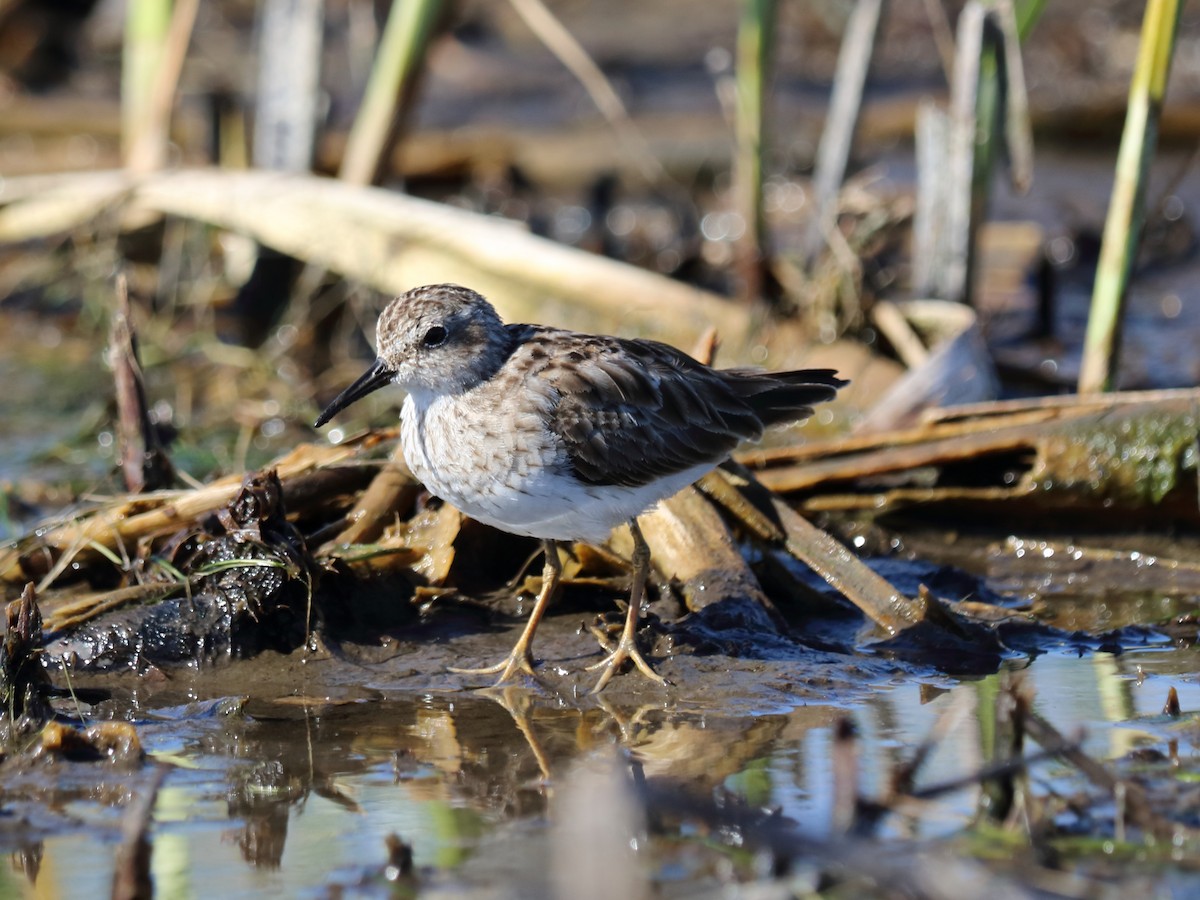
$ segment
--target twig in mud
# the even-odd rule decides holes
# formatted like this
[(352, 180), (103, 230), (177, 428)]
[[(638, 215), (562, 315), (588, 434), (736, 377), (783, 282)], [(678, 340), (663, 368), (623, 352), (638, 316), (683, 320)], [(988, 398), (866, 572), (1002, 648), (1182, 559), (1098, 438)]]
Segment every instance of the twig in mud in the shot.
[(4, 631), (0, 646), (0, 719), (7, 718), (10, 725), (21, 723), (44, 721), (50, 711), (44, 699), (50, 682), (40, 659), (43, 643), (42, 620), (34, 585), (28, 582), (19, 600), (8, 605), (4, 611)]
[[(0, 548), (0, 581), (11, 582), (26, 577), (25, 568), (37, 550), (43, 550), (51, 563), (58, 562), (62, 555), (75, 554), (78, 563), (91, 562), (98, 554), (92, 543), (111, 549), (124, 542), (181, 528), (194, 519), (215, 512), (230, 502), (242, 489), (241, 475), (227, 477), (206, 485), (202, 490), (161, 492), (111, 503), (101, 508), (59, 523), (46, 525), (37, 536), (22, 540), (14, 546)], [(322, 500), (316, 484), (324, 491), (349, 490), (361, 481), (362, 467), (340, 465), (384, 439), (394, 438), (395, 430), (382, 430), (365, 434), (335, 446), (303, 444), (272, 463), (284, 485), (288, 508), (295, 511)]]
[(126, 488), (132, 493), (152, 491), (169, 486), (174, 478), (173, 468), (150, 415), (139, 356), (137, 337), (132, 320), (127, 281), (122, 273), (117, 279), (117, 305), (112, 320), (108, 356), (114, 375), (118, 416), (117, 430), (122, 473)]
[(47, 634), (63, 631), (97, 618), (101, 614), (130, 605), (157, 602), (178, 590), (190, 590), (190, 582), (180, 572), (180, 580), (174, 583), (162, 582), (136, 585), (81, 597), (66, 604), (59, 605), (45, 616), (44, 627)]
[[(36, 590), (42, 592), (48, 590), (61, 575), (70, 569), (82, 552), (92, 550), (109, 560), (114, 555), (111, 548), (80, 534), (68, 544), (52, 548), (58, 554), (53, 563), (47, 565), (45, 573), (37, 583)], [(19, 562), (10, 573), (16, 577), (21, 577), (28, 568)], [(127, 556), (123, 543), (118, 540), (116, 544), (121, 550), (121, 556)], [(74, 524), (78, 519), (73, 519), (64, 525)], [(53, 558), (54, 553), (47, 552), (48, 557)], [(36, 549), (50, 549), (40, 547)]]
[(749, 471), (732, 462), (704, 477), (697, 485), (703, 492), (761, 538), (782, 543), (790, 554), (811, 568), (857, 607), (885, 632), (895, 635), (926, 618), (921, 605), (902, 594), (884, 579), (864, 564), (849, 550), (827, 533), (807, 522), (774, 494), (766, 490)]
[(406, 466), (398, 446), (387, 463), (381, 468), (344, 519), (345, 525), (338, 533), (317, 550), (317, 555), (348, 544), (365, 544), (374, 541), (391, 521), (403, 510), (410, 507), (420, 490), (420, 486)]

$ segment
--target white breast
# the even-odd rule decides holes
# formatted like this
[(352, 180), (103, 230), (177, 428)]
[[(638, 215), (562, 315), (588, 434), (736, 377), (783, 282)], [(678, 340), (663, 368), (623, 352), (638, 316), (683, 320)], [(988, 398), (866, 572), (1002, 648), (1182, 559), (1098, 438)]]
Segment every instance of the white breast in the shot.
[[(706, 463), (649, 485), (634, 487), (606, 486), (583, 484), (570, 472), (565, 453), (543, 423), (546, 419), (542, 410), (528, 409), (522, 414), (500, 407), (493, 416), (479, 417), (478, 396), (465, 395), (406, 399), (401, 410), (401, 447), (410, 469), (429, 490), (473, 518), (508, 532), (538, 538), (603, 543), (611, 530), (688, 485), (713, 467)], [(466, 428), (467, 421), (483, 424)]]

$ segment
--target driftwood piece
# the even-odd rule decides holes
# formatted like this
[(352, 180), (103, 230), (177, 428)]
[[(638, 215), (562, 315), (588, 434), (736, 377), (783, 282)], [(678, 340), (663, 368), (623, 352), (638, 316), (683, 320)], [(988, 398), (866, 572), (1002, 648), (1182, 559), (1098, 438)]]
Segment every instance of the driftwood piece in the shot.
[(400, 292), (416, 283), (451, 280), (470, 282), (491, 296), (509, 319), (538, 321), (544, 302), (554, 299), (589, 310), (603, 321), (687, 347), (711, 324), (734, 346), (742, 344), (753, 326), (750, 314), (712, 294), (671, 279), (530, 234), (518, 224), (376, 188), (353, 186), (318, 177), (257, 171), (192, 170), (135, 177), (122, 173), (91, 173), (13, 180), (0, 187), (0, 241), (28, 240), (72, 230), (123, 203), (136, 210), (189, 217), (246, 234), (279, 251), (331, 269), (385, 291)]
[[(640, 525), (650, 547), (653, 564), (676, 582), (688, 611), (694, 612), (723, 599), (734, 597), (750, 600), (774, 614), (774, 607), (736, 545), (728, 527), (713, 506), (695, 488), (687, 488), (640, 517)], [(615, 533), (613, 543), (618, 551), (628, 556), (633, 547), (624, 528)]]
[(333, 552), (339, 546), (368, 543), (374, 540), (383, 532), (384, 528), (398, 517), (403, 509), (412, 503), (421, 486), (410, 472), (397, 445), (390, 459), (379, 471), (345, 518), (345, 525), (336, 535), (317, 550), (317, 555)]
[(1191, 524), (1200, 523), (1196, 492), (1196, 467), (1200, 452), (1200, 390), (1112, 394), (1095, 399), (1051, 398), (1043, 401), (980, 405), (962, 410), (940, 410), (916, 428), (780, 450), (751, 452), (740, 457), (766, 486), (782, 494), (805, 493), (801, 508), (807, 511), (873, 511), (878, 514), (921, 507), (955, 508), (976, 514), (985, 509), (1070, 519), (1084, 517), (1095, 526), (1107, 521), (1128, 526), (1131, 520)]
[(748, 473), (721, 468), (701, 480), (701, 489), (761, 539), (782, 544), (792, 556), (810, 567), (840, 592), (889, 635), (895, 635), (924, 619), (921, 608), (860, 561), (853, 553), (828, 534), (809, 523), (775, 496), (764, 490)]
[(156, 602), (174, 593), (190, 588), (190, 583), (153, 582), (57, 600), (50, 598), (47, 602), (43, 628), (47, 634), (62, 631), (75, 627), (106, 613), (134, 604)]

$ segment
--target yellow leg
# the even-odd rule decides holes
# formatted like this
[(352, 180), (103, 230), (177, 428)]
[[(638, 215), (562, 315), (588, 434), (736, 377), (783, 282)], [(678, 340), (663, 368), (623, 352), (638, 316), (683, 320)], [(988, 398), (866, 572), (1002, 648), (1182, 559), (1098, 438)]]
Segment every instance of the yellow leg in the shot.
[(634, 572), (626, 620), (618, 645), (604, 659), (587, 668), (591, 670), (600, 669), (604, 670), (592, 693), (599, 693), (617, 671), (627, 660), (632, 662), (643, 675), (662, 685), (669, 685), (668, 681), (654, 671), (641, 654), (636, 643), (636, 630), (640, 607), (648, 575), (650, 556), (649, 548), (635, 519), (630, 519), (629, 524), (634, 544), (633, 558)]
[(500, 673), (496, 685), (501, 685), (519, 671), (533, 675), (532, 643), (536, 629), (559, 585), (562, 569), (558, 554), (557, 541), (543, 540), (543, 549), (545, 557), (542, 586), (526, 625), (508, 657), (496, 665), (482, 668), (450, 668), (449, 671), (462, 674), (491, 674)]

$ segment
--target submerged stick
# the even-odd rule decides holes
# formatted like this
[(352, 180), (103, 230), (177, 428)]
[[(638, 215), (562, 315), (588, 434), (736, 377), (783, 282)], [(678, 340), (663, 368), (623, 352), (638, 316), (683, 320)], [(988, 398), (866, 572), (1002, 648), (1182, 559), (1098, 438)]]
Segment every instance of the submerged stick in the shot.
[(376, 539), (388, 524), (399, 516), (401, 510), (410, 507), (421, 487), (409, 470), (398, 446), (389, 461), (376, 475), (345, 518), (345, 526), (317, 551), (317, 555), (331, 551), (335, 548), (351, 544), (364, 544)]
[[(730, 462), (726, 468), (716, 470), (703, 477), (697, 486), (739, 520), (742, 525), (761, 538), (781, 543), (791, 555), (808, 566), (857, 607), (882, 630), (893, 636), (922, 621), (925, 615), (920, 605), (897, 590), (833, 537), (812, 525), (791, 509), (775, 494), (763, 488), (747, 471)], [(751, 490), (757, 495), (753, 500), (744, 494)]]
[(1095, 786), (1116, 798), (1123, 794), (1124, 812), (1134, 824), (1161, 839), (1170, 840), (1177, 835), (1187, 834), (1192, 830), (1183, 824), (1159, 815), (1142, 785), (1130, 780), (1119, 779), (1104, 765), (1081, 749), (1077, 743), (1069, 741), (1050, 723), (1035, 712), (1029, 711), (1024, 722), (1025, 730), (1029, 737), (1045, 748), (1055, 748), (1061, 757), (1077, 769)]
[(152, 847), (149, 837), (149, 831), (158, 794), (170, 767), (160, 763), (155, 765), (150, 777), (132, 803), (128, 806), (122, 819), (121, 842), (115, 854), (111, 897), (115, 900), (133, 900), (154, 897), (154, 885), (151, 873), (151, 861)]

